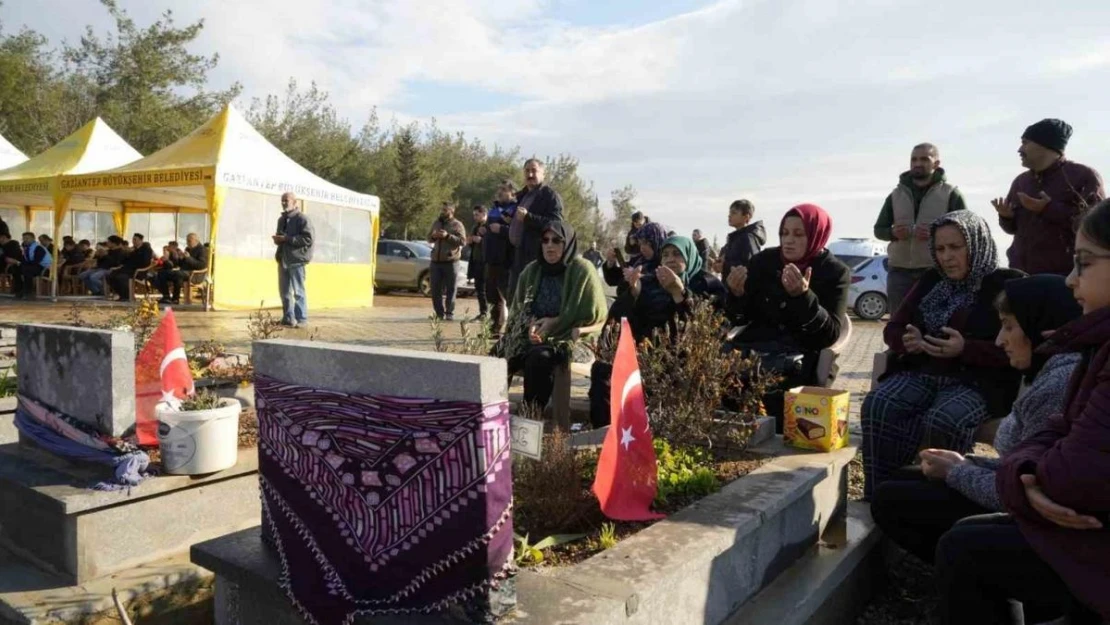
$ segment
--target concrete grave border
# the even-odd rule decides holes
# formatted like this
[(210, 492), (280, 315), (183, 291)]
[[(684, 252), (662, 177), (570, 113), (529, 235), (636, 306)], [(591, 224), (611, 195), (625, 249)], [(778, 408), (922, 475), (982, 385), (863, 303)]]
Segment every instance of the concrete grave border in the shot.
[[(523, 570), (516, 578), (519, 602), (517, 612), (500, 622), (544, 625), (586, 623), (593, 625), (662, 623), (700, 625), (721, 623), (806, 553), (810, 553), (831, 521), (846, 510), (848, 464), (857, 452), (854, 446), (823, 455), (783, 449), (779, 438), (767, 445), (784, 454), (699, 502), (575, 566), (555, 569)], [(196, 545), (192, 549), (192, 562), (216, 573), (216, 622), (268, 625), (303, 624), (276, 584), (279, 571), (275, 557), (263, 546), (258, 527)], [(447, 615), (398, 619), (356, 619), (356, 623), (452, 623)]]

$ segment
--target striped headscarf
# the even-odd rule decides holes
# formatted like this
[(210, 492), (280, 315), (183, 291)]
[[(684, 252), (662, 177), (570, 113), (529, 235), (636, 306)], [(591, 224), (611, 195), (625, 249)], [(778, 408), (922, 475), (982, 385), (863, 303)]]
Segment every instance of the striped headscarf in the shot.
[[(923, 315), (926, 334), (936, 334), (949, 323), (951, 316), (958, 310), (973, 304), (985, 278), (998, 268), (998, 253), (987, 222), (981, 217), (969, 210), (959, 210), (944, 215), (931, 224), (929, 247), (934, 264), (942, 279), (921, 301), (920, 308)], [(963, 280), (957, 281), (948, 278), (939, 263), (935, 249), (936, 231), (947, 224), (958, 228), (966, 242), (968, 257), (968, 274)]]

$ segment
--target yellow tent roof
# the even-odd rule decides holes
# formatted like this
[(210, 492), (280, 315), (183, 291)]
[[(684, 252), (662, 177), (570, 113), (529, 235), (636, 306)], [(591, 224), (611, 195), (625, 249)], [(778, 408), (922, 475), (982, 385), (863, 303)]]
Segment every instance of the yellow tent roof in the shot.
[(52, 206), (59, 178), (65, 174), (79, 174), (116, 167), (138, 159), (142, 156), (116, 133), (101, 118), (96, 118), (52, 147), (30, 159), (0, 171), (0, 202), (31, 206)]
[(123, 201), (150, 202), (179, 207), (208, 208), (206, 188), (212, 185), (274, 194), (291, 191), (309, 202), (316, 201), (374, 212), (378, 211), (378, 198), (339, 187), (306, 170), (266, 140), (242, 115), (235, 107), (229, 104), (219, 113), (187, 136), (151, 155), (123, 166), (90, 174), (64, 176), (60, 187), (77, 198), (82, 196)]
[(26, 156), (0, 134), (0, 169), (10, 167), (19, 163), (27, 160)]

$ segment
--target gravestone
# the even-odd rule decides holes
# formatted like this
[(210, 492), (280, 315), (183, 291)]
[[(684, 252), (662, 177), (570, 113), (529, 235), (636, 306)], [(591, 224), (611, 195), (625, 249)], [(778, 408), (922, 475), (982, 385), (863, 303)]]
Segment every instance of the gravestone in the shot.
[[(259, 418), (259, 461), (263, 506), (261, 539), (282, 569), (283, 587), (300, 608), (324, 623), (352, 614), (464, 611), (471, 619), (490, 622), (516, 605), (512, 571), (511, 462), (506, 365), (498, 359), (303, 341), (271, 340), (254, 343), (256, 401)], [(243, 613), (230, 622), (252, 623), (255, 616)], [(244, 588), (236, 587), (218, 596), (242, 596)], [(240, 608), (217, 605), (217, 611)]]
[(62, 326), (26, 324), (17, 328), (17, 365), (19, 392), (96, 428), (102, 433), (112, 436), (121, 436), (135, 424), (135, 351), (133, 334), (125, 332), (99, 330)]

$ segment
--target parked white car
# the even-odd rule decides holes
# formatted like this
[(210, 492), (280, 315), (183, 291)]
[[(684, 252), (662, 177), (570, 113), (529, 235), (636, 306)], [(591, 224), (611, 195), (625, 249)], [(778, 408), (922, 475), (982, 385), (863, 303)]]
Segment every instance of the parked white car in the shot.
[(853, 267), (849, 292), (849, 301), (856, 315), (862, 319), (869, 320), (879, 320), (888, 312), (887, 288), (888, 256), (882, 255), (863, 261)]
[(886, 254), (888, 243), (870, 238), (840, 238), (828, 244), (827, 248), (840, 260), (849, 267), (854, 267), (868, 259)]

